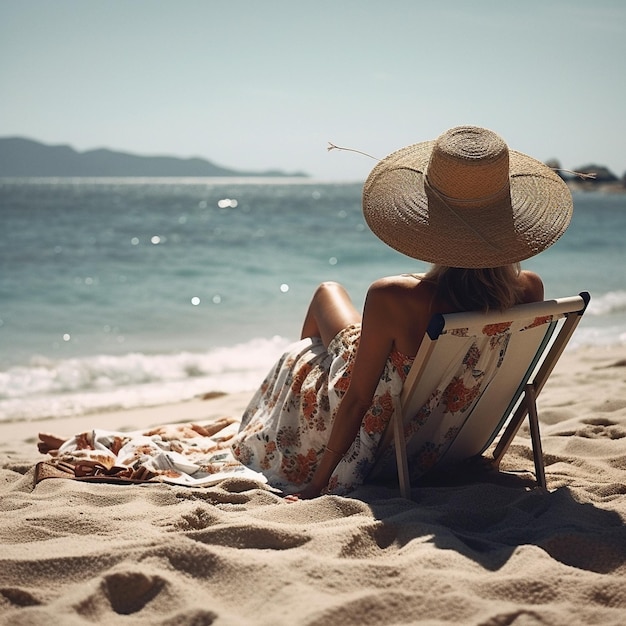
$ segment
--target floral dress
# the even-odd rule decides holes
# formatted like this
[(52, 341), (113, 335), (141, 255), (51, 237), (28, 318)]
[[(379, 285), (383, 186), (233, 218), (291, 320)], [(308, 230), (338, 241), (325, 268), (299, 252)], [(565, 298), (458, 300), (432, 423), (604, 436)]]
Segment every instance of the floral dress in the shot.
[[(264, 474), (271, 485), (289, 493), (298, 492), (309, 483), (324, 452), (338, 407), (348, 387), (362, 328), (358, 324), (349, 326), (338, 333), (326, 349), (319, 338), (306, 338), (292, 345), (281, 357), (272, 369), (252, 399), (243, 416), (239, 432), (232, 446), (235, 457), (245, 465)], [(387, 360), (370, 406), (364, 417), (357, 437), (332, 474), (327, 492), (345, 494), (364, 481), (375, 463), (378, 444), (395, 410), (399, 409), (402, 386), (414, 359), (392, 350)]]

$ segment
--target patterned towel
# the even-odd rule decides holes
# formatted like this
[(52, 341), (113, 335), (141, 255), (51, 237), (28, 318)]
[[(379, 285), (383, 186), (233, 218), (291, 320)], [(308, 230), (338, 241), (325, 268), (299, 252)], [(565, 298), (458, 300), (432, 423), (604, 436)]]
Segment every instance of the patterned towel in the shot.
[(214, 485), (228, 478), (244, 478), (264, 486), (267, 482), (265, 476), (248, 468), (235, 459), (230, 448), (230, 441), (237, 431), (238, 421), (227, 418), (207, 423), (170, 424), (143, 431), (119, 432), (96, 429), (78, 434), (64, 441), (53, 435), (40, 434), (39, 451), (50, 454), (52, 458), (37, 465), (35, 482), (54, 477), (60, 477), (107, 482), (135, 483), (140, 482), (162, 482), (179, 485), (197, 487)]

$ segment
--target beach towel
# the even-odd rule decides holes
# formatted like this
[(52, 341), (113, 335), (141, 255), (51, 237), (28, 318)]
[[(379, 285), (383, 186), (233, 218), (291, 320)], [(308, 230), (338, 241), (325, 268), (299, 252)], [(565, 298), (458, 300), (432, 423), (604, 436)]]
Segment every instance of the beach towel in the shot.
[(235, 459), (228, 444), (238, 429), (238, 422), (230, 417), (204, 424), (200, 423), (169, 424), (142, 431), (123, 432), (95, 429), (78, 434), (56, 446), (62, 439), (53, 435), (39, 434), (39, 451), (52, 455), (50, 459), (36, 464), (35, 482), (50, 478), (68, 478), (92, 481), (128, 483), (162, 482), (177, 485), (196, 487), (211, 486), (230, 478), (247, 479), (261, 486), (267, 483), (266, 476), (245, 466)]

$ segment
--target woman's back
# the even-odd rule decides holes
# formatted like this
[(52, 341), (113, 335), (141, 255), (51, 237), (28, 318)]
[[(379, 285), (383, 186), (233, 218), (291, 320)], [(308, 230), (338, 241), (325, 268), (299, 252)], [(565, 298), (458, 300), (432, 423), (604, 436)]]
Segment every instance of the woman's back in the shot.
[[(390, 333), (393, 337), (393, 347), (402, 354), (412, 357), (416, 354), (431, 318), (436, 313), (444, 314), (467, 310), (439, 287), (438, 283), (426, 275), (403, 274), (384, 278), (375, 282), (370, 289), (378, 292), (378, 297), (374, 301), (380, 306), (384, 306)], [(517, 295), (513, 304), (518, 304), (543, 300), (543, 284), (539, 276), (533, 272), (521, 271), (510, 279), (515, 282), (512, 291)], [(365, 332), (382, 332), (381, 328), (367, 328)]]

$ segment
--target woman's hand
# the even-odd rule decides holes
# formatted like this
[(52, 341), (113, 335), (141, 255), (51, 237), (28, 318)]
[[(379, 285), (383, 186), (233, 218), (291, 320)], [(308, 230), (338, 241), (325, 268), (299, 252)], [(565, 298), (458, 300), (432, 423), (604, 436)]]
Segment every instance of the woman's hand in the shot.
[(284, 500), (291, 503), (297, 502), (303, 500), (313, 499), (321, 495), (321, 491), (317, 489), (313, 488), (309, 485), (308, 487), (304, 489), (301, 493), (293, 494), (285, 496)]
[(323, 488), (320, 488), (311, 483), (304, 488), (300, 493), (295, 494), (287, 495), (284, 499), (289, 502), (296, 502), (300, 500), (306, 500), (315, 498), (320, 496)]

